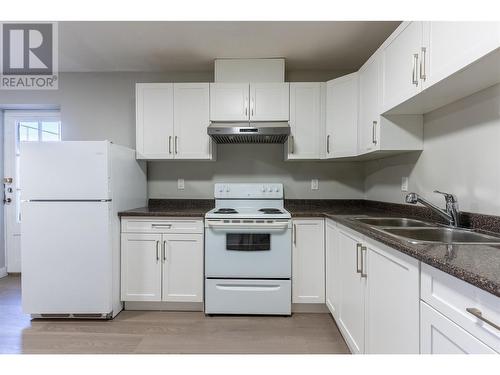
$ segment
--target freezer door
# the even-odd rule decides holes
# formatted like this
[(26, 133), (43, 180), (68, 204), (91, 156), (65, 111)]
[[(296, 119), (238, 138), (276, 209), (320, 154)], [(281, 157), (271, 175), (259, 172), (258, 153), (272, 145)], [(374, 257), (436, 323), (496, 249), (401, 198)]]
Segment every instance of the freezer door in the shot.
[(112, 309), (112, 262), (111, 239), (109, 228), (110, 212), (110, 203), (102, 202), (22, 202), (21, 242), (22, 264), (22, 302), (24, 312), (30, 314), (83, 313), (109, 313)]
[(109, 185), (109, 159), (108, 154), (109, 142), (105, 141), (97, 142), (22, 142), (20, 150), (20, 187), (22, 200), (101, 200), (110, 198)]

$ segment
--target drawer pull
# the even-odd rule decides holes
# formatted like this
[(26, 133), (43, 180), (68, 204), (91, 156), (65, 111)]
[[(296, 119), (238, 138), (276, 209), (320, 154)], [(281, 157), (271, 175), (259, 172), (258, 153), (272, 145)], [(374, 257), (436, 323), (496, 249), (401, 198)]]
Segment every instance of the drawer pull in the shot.
[(155, 228), (171, 228), (172, 226), (172, 224), (152, 224), (152, 227)]
[(473, 315), (480, 320), (484, 322), (498, 330), (500, 330), (500, 326), (496, 324), (488, 319), (484, 317), (483, 317), (482, 313), (479, 309), (475, 308), (466, 308), (466, 311)]
[(359, 253), (362, 246), (362, 244), (361, 243), (357, 243), (356, 246), (356, 273), (361, 273), (362, 270), (359, 267)]

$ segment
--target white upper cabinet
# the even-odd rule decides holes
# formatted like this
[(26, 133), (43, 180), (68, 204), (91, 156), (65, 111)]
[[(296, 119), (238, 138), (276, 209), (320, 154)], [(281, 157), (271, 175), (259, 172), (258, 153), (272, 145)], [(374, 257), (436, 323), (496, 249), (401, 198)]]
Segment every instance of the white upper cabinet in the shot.
[(287, 121), (289, 117), (289, 83), (210, 83), (210, 120), (223, 122), (254, 121)]
[(150, 83), (142, 84), (136, 84), (136, 150), (138, 159), (169, 159), (173, 158), (173, 153), (172, 149), (174, 116), (173, 107), (173, 93), (174, 89), (172, 83)]
[(138, 159), (213, 159), (212, 142), (207, 134), (207, 128), (209, 124), (209, 83), (138, 83), (136, 87), (136, 147)]
[(325, 265), (324, 260), (325, 256), (324, 235), (324, 219), (302, 219), (293, 221), (292, 276), (292, 303), (325, 303)]
[(209, 124), (209, 83), (174, 83), (174, 138), (172, 147), (175, 159), (212, 159), (212, 143), (211, 139), (207, 134), (207, 128)]
[(326, 129), (324, 143), (325, 141), (325, 158), (329, 158), (355, 156), (357, 152), (358, 122), (358, 73), (354, 73), (326, 82)]
[(420, 66), (422, 62), (423, 30), (423, 22), (415, 21), (413, 22), (403, 23), (390, 38), (392, 38), (382, 51), (382, 64), (383, 68), (382, 83), (382, 106), (384, 112), (396, 105), (401, 103), (417, 94), (422, 89), (422, 83), (420, 75)]
[(423, 82), (424, 88), (431, 86), (500, 47), (500, 22), (424, 22), (424, 37), (425, 59), (422, 71)]
[(289, 117), (289, 83), (250, 83), (250, 121), (288, 121)]
[(229, 122), (234, 121), (249, 121), (249, 83), (210, 83), (210, 120), (213, 121)]
[(359, 109), (358, 132), (358, 153), (361, 154), (378, 149), (378, 144), (380, 124), (380, 104), (379, 106), (380, 92), (379, 80), (380, 74), (380, 55), (375, 55), (367, 64), (363, 66), (359, 72)]
[(321, 123), (323, 118), (322, 113), (322, 91), (323, 83), (290, 83), (290, 121), (291, 133), (286, 144), (285, 151), (285, 155), (286, 159), (319, 159), (321, 155), (320, 148), (320, 137)]

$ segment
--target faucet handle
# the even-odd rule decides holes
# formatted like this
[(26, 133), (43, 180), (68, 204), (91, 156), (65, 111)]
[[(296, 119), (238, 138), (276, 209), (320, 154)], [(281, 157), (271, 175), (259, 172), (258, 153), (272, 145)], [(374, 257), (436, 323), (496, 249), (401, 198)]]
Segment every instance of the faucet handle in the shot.
[(434, 190), (434, 193), (442, 194), (447, 202), (452, 203), (457, 203), (457, 199), (455, 195), (450, 193), (442, 192), (443, 191)]

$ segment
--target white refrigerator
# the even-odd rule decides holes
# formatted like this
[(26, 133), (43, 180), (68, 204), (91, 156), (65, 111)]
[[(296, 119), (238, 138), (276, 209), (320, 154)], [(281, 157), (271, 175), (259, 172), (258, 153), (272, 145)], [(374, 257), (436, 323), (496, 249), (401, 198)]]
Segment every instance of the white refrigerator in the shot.
[(105, 141), (76, 141), (72, 142), (26, 142), (21, 144), (20, 173), (21, 205), (21, 266), (23, 311), (33, 317), (112, 318), (121, 311), (120, 292), (120, 222), (117, 212), (146, 205), (147, 196), (146, 165), (136, 160), (134, 150)]

